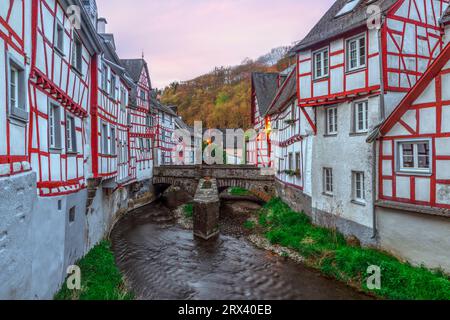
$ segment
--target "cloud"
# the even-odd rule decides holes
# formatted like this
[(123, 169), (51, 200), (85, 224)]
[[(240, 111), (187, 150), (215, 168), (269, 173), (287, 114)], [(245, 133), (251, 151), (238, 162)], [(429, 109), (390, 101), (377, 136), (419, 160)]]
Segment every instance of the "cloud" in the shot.
[(173, 81), (188, 80), (211, 70), (216, 66), (237, 64), (247, 57), (255, 58), (280, 45), (287, 45), (302, 39), (334, 1), (330, 0), (317, 0), (313, 2), (309, 0), (144, 0), (136, 0), (125, 2), (121, 0), (97, 0), (100, 15), (108, 20), (107, 32), (114, 33), (119, 54), (123, 58), (140, 57), (143, 51), (149, 64), (153, 83), (160, 88)]

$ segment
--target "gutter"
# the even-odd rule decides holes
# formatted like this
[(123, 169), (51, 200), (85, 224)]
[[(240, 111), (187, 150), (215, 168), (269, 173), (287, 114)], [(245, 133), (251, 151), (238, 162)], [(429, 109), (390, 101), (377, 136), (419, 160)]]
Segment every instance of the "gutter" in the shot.
[[(368, 142), (373, 144), (372, 145), (373, 160), (372, 165), (372, 187), (373, 191), (372, 195), (373, 225), (373, 232), (372, 239), (376, 241), (378, 234), (377, 224), (376, 203), (376, 199), (378, 198), (377, 173), (378, 166), (377, 165), (377, 138), (379, 135), (379, 125), (378, 125), (373, 135), (373, 137), (369, 137)], [(382, 40), (382, 28), (385, 22), (385, 16), (381, 16), (381, 25), (378, 31), (379, 58), (380, 78), (380, 104), (379, 115), (380, 125), (384, 121), (386, 116), (385, 103), (385, 91), (384, 74), (383, 63)]]

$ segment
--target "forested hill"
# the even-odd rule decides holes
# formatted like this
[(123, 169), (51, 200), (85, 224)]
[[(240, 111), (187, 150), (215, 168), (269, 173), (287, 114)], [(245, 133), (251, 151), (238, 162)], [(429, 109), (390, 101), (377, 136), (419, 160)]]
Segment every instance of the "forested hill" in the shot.
[(284, 70), (293, 60), (286, 57), (289, 47), (280, 47), (273, 50), (269, 53), (255, 60), (246, 59), (240, 65), (231, 67), (216, 67), (214, 71), (192, 80), (180, 83), (173, 83), (163, 90), (162, 103), (177, 106), (179, 113), (188, 125), (193, 125), (194, 121), (203, 121), (204, 127), (213, 128), (249, 128), (251, 124), (250, 116), (251, 110), (251, 72), (276, 72)]

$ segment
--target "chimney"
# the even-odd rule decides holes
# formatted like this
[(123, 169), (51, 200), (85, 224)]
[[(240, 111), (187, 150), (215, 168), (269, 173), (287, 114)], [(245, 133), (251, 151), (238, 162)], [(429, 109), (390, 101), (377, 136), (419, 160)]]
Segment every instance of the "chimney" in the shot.
[(104, 34), (106, 33), (106, 29), (107, 21), (105, 18), (98, 18), (97, 23), (97, 32), (100, 34)]

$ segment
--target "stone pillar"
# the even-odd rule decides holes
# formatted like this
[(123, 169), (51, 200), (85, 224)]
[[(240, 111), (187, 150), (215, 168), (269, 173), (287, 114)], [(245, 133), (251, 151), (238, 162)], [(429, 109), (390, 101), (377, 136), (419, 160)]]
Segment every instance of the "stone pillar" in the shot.
[(193, 202), (194, 206), (193, 218), (194, 220), (194, 235), (202, 239), (207, 240), (211, 239), (219, 234), (219, 225), (220, 203), (218, 192), (217, 182), (215, 179), (209, 180), (201, 179), (199, 183), (195, 197)]

